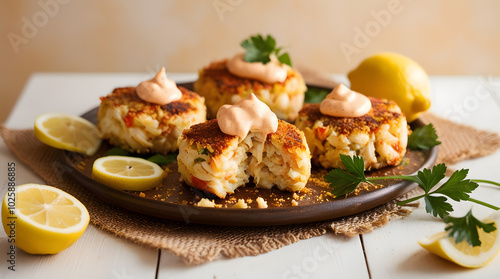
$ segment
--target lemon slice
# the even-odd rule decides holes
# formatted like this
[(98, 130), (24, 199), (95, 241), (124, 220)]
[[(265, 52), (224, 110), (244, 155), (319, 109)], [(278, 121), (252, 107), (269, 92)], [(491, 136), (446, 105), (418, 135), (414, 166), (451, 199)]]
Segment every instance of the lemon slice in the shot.
[(89, 222), (89, 215), (87, 210), (84, 205), (71, 195), (57, 188), (50, 186), (34, 184), (23, 184), (15, 187), (15, 192), (7, 192), (3, 200), (2, 211), (2, 218), (4, 229), (9, 237), (14, 240), (13, 244), (28, 253), (33, 254), (55, 254), (71, 246), (83, 233), (87, 227)]
[(479, 246), (474, 247), (469, 244), (465, 240), (457, 244), (454, 239), (448, 236), (446, 232), (441, 232), (427, 238), (417, 241), (421, 246), (428, 251), (457, 264), (469, 268), (476, 268), (484, 266), (490, 262), (497, 255), (500, 250), (500, 239), (498, 236), (500, 215), (496, 213), (481, 222), (488, 223), (494, 222), (497, 229), (493, 232), (487, 233), (480, 229), (478, 230), (479, 238), (482, 244)]
[(105, 156), (94, 161), (92, 172), (92, 178), (101, 183), (110, 187), (120, 190), (127, 190), (140, 191), (147, 190), (159, 185), (163, 178), (163, 169), (156, 164), (147, 160), (141, 158), (121, 156)]
[(66, 114), (55, 113), (41, 114), (35, 119), (34, 130), (35, 136), (44, 143), (55, 148), (92, 155), (97, 151), (101, 143), (96, 125), (80, 117)]

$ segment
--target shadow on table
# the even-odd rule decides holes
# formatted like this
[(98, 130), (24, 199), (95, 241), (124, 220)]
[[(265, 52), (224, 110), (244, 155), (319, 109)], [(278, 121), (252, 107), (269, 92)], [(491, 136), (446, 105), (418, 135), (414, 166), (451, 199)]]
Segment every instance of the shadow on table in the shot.
[(417, 277), (428, 275), (438, 276), (442, 274), (446, 274), (449, 276), (454, 273), (459, 273), (463, 276), (467, 276), (467, 274), (476, 270), (462, 267), (444, 259), (427, 251), (422, 248), (421, 250), (416, 253), (411, 257), (402, 262), (397, 268), (398, 273), (404, 274), (408, 274), (417, 275)]

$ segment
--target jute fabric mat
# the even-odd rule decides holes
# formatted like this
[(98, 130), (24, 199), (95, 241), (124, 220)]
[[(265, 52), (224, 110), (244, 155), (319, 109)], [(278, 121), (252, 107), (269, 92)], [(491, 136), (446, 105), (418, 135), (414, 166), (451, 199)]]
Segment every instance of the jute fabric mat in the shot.
[[(417, 207), (418, 203), (401, 206), (395, 204), (400, 200), (407, 199), (421, 193), (419, 188), (388, 203), (362, 213), (338, 219), (312, 223), (282, 226), (256, 227), (229, 227), (189, 224), (141, 215), (104, 202), (98, 199), (65, 171), (62, 151), (56, 150), (41, 143), (34, 135), (33, 130), (13, 130), (1, 126), (0, 133), (8, 148), (48, 184), (59, 188), (73, 195), (87, 207), (91, 218), (91, 223), (101, 229), (144, 246), (168, 250), (177, 255), (187, 264), (199, 264), (214, 260), (220, 255), (232, 258), (265, 253), (301, 240), (325, 234), (330, 230), (335, 234), (350, 237), (363, 233), (367, 233), (385, 225), (390, 221), (407, 216)], [(488, 155), (500, 147), (500, 137), (496, 134), (454, 123), (431, 114), (426, 114), (421, 118), (427, 122), (432, 122), (437, 130), (442, 144), (439, 151), (438, 162), (453, 163), (470, 158)]]

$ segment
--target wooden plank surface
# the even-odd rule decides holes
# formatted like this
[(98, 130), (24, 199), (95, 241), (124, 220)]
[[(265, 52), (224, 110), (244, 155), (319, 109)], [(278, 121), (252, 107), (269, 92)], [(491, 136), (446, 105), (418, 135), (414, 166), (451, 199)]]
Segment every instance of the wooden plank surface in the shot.
[(340, 236), (334, 236), (330, 233), (322, 236), (300, 241), (299, 242), (265, 254), (232, 259), (222, 258), (209, 263), (197, 266), (186, 266), (174, 255), (167, 251), (162, 251), (160, 262), (158, 279), (175, 278), (215, 278), (219, 279), (230, 278), (354, 278), (369, 278), (359, 236), (348, 239)]

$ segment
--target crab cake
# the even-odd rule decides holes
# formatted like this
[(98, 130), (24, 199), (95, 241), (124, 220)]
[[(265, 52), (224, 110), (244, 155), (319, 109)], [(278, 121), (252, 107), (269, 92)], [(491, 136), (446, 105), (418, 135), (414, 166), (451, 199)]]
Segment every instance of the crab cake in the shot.
[(359, 117), (335, 117), (322, 114), (319, 109), (319, 104), (306, 104), (300, 112), (295, 124), (305, 134), (312, 156), (312, 165), (329, 168), (343, 167), (339, 154), (363, 156), (366, 170), (377, 169), (387, 166), (394, 166), (400, 164), (406, 152), (408, 133), (408, 126), (405, 116), (395, 102), (369, 97), (372, 107), (368, 113)]
[(225, 104), (233, 104), (239, 100), (247, 97), (253, 92), (261, 101), (268, 105), (278, 118), (288, 121), (293, 121), (297, 116), (297, 114), (303, 105), (306, 88), (305, 83), (300, 73), (287, 66), (287, 76), (284, 82), (268, 83), (256, 79), (240, 77), (231, 73), (228, 69), (227, 65), (228, 59), (220, 61), (214, 62), (199, 71), (199, 78), (194, 84), (194, 90), (206, 99), (207, 110), (209, 118), (214, 118), (219, 108)]
[(200, 124), (194, 125), (189, 129), (185, 130), (179, 140), (178, 168), (182, 179), (185, 183), (194, 187), (214, 194), (221, 198), (225, 198), (227, 194), (232, 194), (236, 188), (250, 182), (251, 178), (257, 187), (269, 189), (275, 185), (281, 190), (298, 191), (304, 188), (309, 178), (311, 169), (310, 160), (310, 153), (303, 134), (293, 125), (281, 120), (278, 121), (277, 132), (268, 134), (263, 143), (258, 133), (250, 132), (243, 140), (239, 137), (223, 133), (219, 128), (217, 120), (213, 119)]
[(97, 124), (101, 138), (109, 140), (112, 145), (118, 146), (131, 152), (144, 153), (160, 153), (164, 154), (178, 150), (177, 140), (183, 130), (194, 124), (206, 121), (206, 108), (204, 104), (204, 98), (186, 88), (178, 87), (182, 94), (181, 99), (164, 105), (160, 105), (144, 101), (136, 94), (136, 87), (127, 87), (115, 89), (110, 95), (101, 98), (101, 104), (98, 111), (98, 122)]

